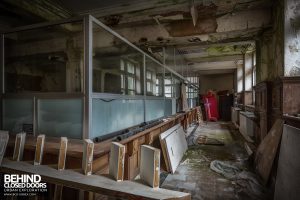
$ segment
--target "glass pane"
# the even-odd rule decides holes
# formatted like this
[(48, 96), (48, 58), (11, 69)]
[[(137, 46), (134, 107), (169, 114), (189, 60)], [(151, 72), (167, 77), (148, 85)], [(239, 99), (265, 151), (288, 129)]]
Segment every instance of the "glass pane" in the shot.
[(164, 87), (165, 91), (165, 97), (173, 97), (173, 89), (172, 78), (172, 74), (168, 71), (170, 70), (166, 69), (165, 77), (164, 81), (165, 85)]
[(179, 98), (180, 96), (180, 80), (177, 78), (173, 76), (173, 97), (175, 98)]
[(128, 89), (130, 90), (134, 90), (135, 88), (134, 78), (130, 77), (128, 77)]
[(170, 86), (165, 86), (165, 93), (168, 94), (168, 93), (171, 94), (172, 90), (171, 91), (172, 87)]
[(135, 65), (131, 62), (127, 62), (127, 72), (133, 74), (135, 73)]
[(146, 75), (147, 79), (150, 79), (151, 81), (152, 77), (152, 72), (151, 71), (147, 71)]
[[(98, 25), (94, 23), (93, 26), (93, 91), (102, 93), (125, 94), (142, 94), (142, 89), (143, 60), (143, 55), (138, 51), (120, 39), (108, 32)], [(135, 80), (133, 85), (132, 77)], [(132, 78), (130, 78), (127, 76), (131, 76)], [(134, 89), (133, 91), (130, 89)]]
[(93, 99), (92, 106), (93, 106), (92, 121), (92, 133), (89, 138), (93, 138), (107, 134), (120, 130), (140, 124), (144, 121), (144, 111), (143, 100), (113, 100), (97, 99)]
[(83, 126), (82, 124), (83, 120), (83, 116), (82, 99), (39, 99), (38, 102), (38, 134), (44, 134), (48, 136), (57, 137), (66, 137), (76, 139), (82, 139), (83, 130)]
[(146, 105), (146, 121), (149, 121), (154, 120), (160, 118), (164, 116), (165, 109), (164, 100), (162, 99), (157, 100), (152, 99), (148, 99), (145, 101)]
[(251, 91), (252, 89), (252, 70), (253, 66), (252, 57), (253, 59), (252, 54), (249, 53), (245, 54), (245, 58), (244, 63), (245, 61), (245, 90), (247, 91)]
[(33, 134), (33, 100), (31, 99), (3, 99), (3, 129), (9, 131), (13, 133), (18, 133), (22, 131), (24, 131), (29, 134)]
[(152, 91), (152, 87), (153, 83), (152, 85), (151, 81), (147, 81), (147, 94), (148, 92), (151, 93)]
[(162, 66), (148, 57), (146, 57), (146, 65), (147, 89), (147, 95), (150, 96), (163, 96), (163, 90), (162, 92), (163, 86), (163, 66)]
[(165, 99), (165, 116), (169, 116), (175, 114), (176, 112), (176, 100), (174, 99)]
[(70, 23), (59, 25), (49, 26), (37, 29), (29, 30), (13, 33), (5, 34), (5, 91), (9, 93), (32, 92), (78, 92), (82, 91), (83, 58), (83, 30), (82, 21), (74, 23)]

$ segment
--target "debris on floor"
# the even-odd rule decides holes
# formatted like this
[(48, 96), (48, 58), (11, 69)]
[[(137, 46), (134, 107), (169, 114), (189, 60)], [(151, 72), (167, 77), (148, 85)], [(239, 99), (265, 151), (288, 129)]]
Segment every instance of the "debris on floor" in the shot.
[[(180, 164), (174, 174), (168, 174), (161, 186), (162, 188), (182, 191), (191, 193), (193, 200), (232, 200), (241, 199), (245, 200), (260, 199), (269, 199), (270, 194), (268, 190), (266, 194), (264, 187), (261, 188), (256, 178), (247, 173), (249, 171), (254, 171), (249, 161), (249, 156), (244, 147), (244, 143), (245, 141), (238, 131), (238, 130), (231, 128), (232, 124), (229, 122), (208, 122), (206, 126), (191, 127), (189, 128), (187, 142), (188, 140), (189, 149), (185, 154)], [(236, 168), (228, 169), (234, 179), (228, 178), (210, 169), (211, 162), (216, 160), (221, 161), (233, 166)], [(225, 145), (202, 145), (198, 143), (198, 139), (200, 136), (215, 139), (223, 142)]]
[(199, 136), (197, 140), (198, 144), (205, 145), (224, 145), (224, 142), (221, 141), (217, 139), (206, 137), (208, 136)]
[(253, 173), (248, 171), (244, 170), (233, 163), (232, 162), (215, 160), (210, 163), (210, 169), (217, 173), (221, 174), (222, 175), (232, 181), (236, 186), (235, 187), (235, 191), (238, 193), (242, 193), (243, 195), (248, 194), (251, 198), (256, 199), (263, 199), (264, 195), (266, 192), (264, 188), (260, 182), (259, 179), (256, 174)]

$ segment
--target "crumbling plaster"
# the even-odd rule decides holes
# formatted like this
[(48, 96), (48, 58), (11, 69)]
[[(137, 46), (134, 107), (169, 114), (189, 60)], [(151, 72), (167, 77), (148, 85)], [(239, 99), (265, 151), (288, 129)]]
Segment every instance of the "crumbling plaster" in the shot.
[(285, 0), (284, 17), (285, 26), (284, 27), (284, 45), (285, 57), (284, 61), (285, 65), (284, 74), (286, 76), (300, 76), (300, 1), (298, 0)]

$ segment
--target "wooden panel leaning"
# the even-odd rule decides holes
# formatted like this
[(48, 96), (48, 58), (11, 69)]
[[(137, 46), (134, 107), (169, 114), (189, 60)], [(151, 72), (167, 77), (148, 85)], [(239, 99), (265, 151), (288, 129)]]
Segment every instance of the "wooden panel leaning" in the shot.
[(160, 177), (160, 150), (150, 146), (146, 145), (142, 145), (141, 148), (141, 157), (140, 176), (141, 180), (147, 184), (154, 188), (158, 188), (159, 187)]
[(24, 132), (20, 133), (19, 133), (16, 135), (15, 144), (13, 156), (13, 160), (16, 161), (21, 161), (23, 159), (24, 145), (25, 145), (26, 133)]
[(124, 177), (124, 168), (125, 150), (125, 146), (121, 144), (116, 142), (112, 142), (111, 147), (109, 162), (109, 175), (115, 179), (117, 181), (123, 181)]
[(93, 158), (94, 145), (93, 141), (89, 139), (86, 139), (82, 142), (84, 143), (83, 148), (82, 166), (83, 171), (85, 175), (90, 175), (92, 174), (92, 170)]
[(8, 145), (9, 136), (8, 131), (4, 131), (0, 130), (0, 167), (2, 162), (2, 161), (5, 154), (7, 143)]
[(59, 154), (58, 161), (58, 170), (64, 170), (65, 168), (66, 155), (67, 151), (68, 139), (65, 137), (61, 137), (60, 144)]
[(37, 138), (36, 146), (35, 155), (34, 161), (34, 165), (40, 165), (42, 163), (43, 151), (44, 149), (45, 135), (39, 135)]

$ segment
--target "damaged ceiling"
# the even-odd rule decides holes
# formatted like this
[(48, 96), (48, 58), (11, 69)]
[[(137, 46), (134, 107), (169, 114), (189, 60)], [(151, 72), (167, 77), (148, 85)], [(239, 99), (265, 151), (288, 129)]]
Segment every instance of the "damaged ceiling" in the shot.
[(253, 50), (255, 43), (256, 36), (271, 26), (271, 17), (272, 0), (154, 0), (150, 1), (146, 0), (112, 0), (108, 1), (90, 0), (83, 1), (79, 0), (33, 0), (29, 2), (24, 0), (4, 0), (0, 2), (0, 32), (13, 27), (46, 21), (50, 21), (72, 17), (89, 13), (96, 17), (133, 43), (142, 48), (159, 54), (163, 47), (170, 48), (176, 48), (178, 53), (182, 55), (188, 64), (189, 72), (194, 73), (202, 71), (214, 73), (221, 73), (215, 69), (227, 71), (236, 68), (236, 61), (242, 59), (242, 53), (248, 50)]

